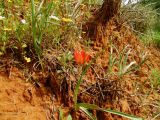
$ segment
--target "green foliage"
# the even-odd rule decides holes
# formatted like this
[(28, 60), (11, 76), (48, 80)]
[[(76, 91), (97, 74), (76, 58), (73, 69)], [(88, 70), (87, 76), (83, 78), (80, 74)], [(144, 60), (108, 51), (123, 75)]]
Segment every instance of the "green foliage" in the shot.
[(49, 17), (51, 9), (53, 5), (53, 2), (49, 3), (47, 7), (43, 9), (42, 7), (44, 3), (44, 0), (41, 2), (39, 6), (37, 11), (36, 12), (35, 4), (34, 0), (31, 0), (32, 18), (32, 28), (33, 42), (36, 53), (38, 56), (39, 58), (41, 55), (41, 51), (42, 41), (42, 37), (47, 26), (47, 20)]
[(92, 113), (88, 111), (89, 110), (85, 107), (79, 106), (79, 109), (85, 113), (91, 120), (96, 120), (96, 116), (95, 118)]
[(77, 99), (80, 86), (82, 82), (83, 78), (86, 73), (88, 69), (91, 65), (91, 63), (89, 64), (83, 68), (82, 73), (77, 83), (74, 93), (74, 98), (73, 96), (74, 101), (74, 105), (76, 111), (77, 109)]
[(59, 120), (63, 120), (64, 118), (62, 109), (60, 107), (59, 112)]
[(152, 69), (150, 77), (151, 84), (153, 88), (158, 88), (160, 85), (160, 71), (157, 69)]
[(121, 9), (121, 13), (120, 20), (126, 22), (136, 33), (141, 35), (154, 28), (155, 22), (157, 19), (157, 14), (155, 10), (153, 10), (152, 6), (144, 6), (140, 4), (130, 5), (130, 4), (125, 6)]
[(135, 116), (120, 112), (113, 110), (106, 109), (98, 107), (97, 105), (85, 103), (78, 103), (79, 108), (83, 111), (93, 120), (98, 120), (87, 110), (97, 110), (105, 112), (110, 113), (121, 116), (125, 118), (127, 118), (133, 120), (142, 120), (142, 118), (139, 118)]
[(64, 53), (59, 57), (56, 58), (60, 61), (60, 62), (62, 65), (63, 66), (67, 66), (67, 63), (73, 59), (73, 56), (71, 52), (69, 51), (68, 53), (68, 51)]
[[(160, 47), (160, 39), (159, 35), (160, 31), (160, 19), (159, 21), (160, 15), (160, 1), (158, 0), (141, 0), (140, 3), (142, 6), (146, 7), (150, 6), (152, 9), (153, 10), (156, 12), (156, 19), (152, 22), (154, 23), (150, 30), (146, 31), (147, 32), (143, 35), (141, 35), (142, 40), (146, 42), (144, 43), (151, 44), (152, 44), (158, 47)], [(151, 10), (149, 9), (145, 9), (148, 10), (150, 12)]]
[(158, 9), (159, 11), (159, 7), (158, 7), (160, 3), (158, 0), (142, 0), (136, 4), (130, 5), (130, 4), (123, 7), (121, 11), (121, 15), (120, 19), (123, 21), (127, 22), (127, 23), (133, 30), (144, 42), (144, 43), (149, 44), (153, 44), (155, 46), (159, 47), (160, 45), (159, 32), (160, 34), (160, 27), (159, 14), (160, 16)]
[(72, 120), (72, 116), (69, 114), (67, 118), (67, 120)]
[[(75, 41), (81, 38), (82, 30), (82, 23), (84, 22), (80, 21), (77, 25), (77, 19), (87, 13), (81, 13), (81, 9), (84, 5), (85, 7), (84, 3), (89, 6), (94, 5), (92, 4), (97, 4), (102, 0), (89, 0), (71, 1), (73, 0), (59, 1), (59, 0), (51, 2), (43, 0), (40, 2), (36, 0), (31, 0), (31, 2), (13, 0), (12, 2), (5, 1), (3, 0), (0, 4), (0, 16), (5, 18), (3, 20), (0, 18), (0, 26), (1, 24), (0, 33), (0, 41), (1, 53), (5, 52), (6, 46), (9, 42), (13, 40), (13, 39), (18, 41), (14, 42), (14, 46), (19, 49), (21, 49), (21, 47), (24, 43), (29, 44), (32, 46), (33, 45), (35, 50), (35, 54), (40, 58), (44, 49), (50, 47), (54, 47), (58, 48), (62, 42), (63, 42), (67, 43), (68, 48), (73, 48)], [(20, 21), (24, 20), (27, 22), (24, 24)], [(45, 42), (49, 44), (44, 44)], [(32, 45), (32, 40), (33, 40), (33, 44)], [(14, 12), (11, 10), (15, 10)]]
[(149, 31), (145, 34), (140, 36), (141, 39), (144, 43), (149, 44), (153, 44), (155, 46), (160, 48), (160, 32), (157, 30), (151, 30), (149, 33)]
[[(129, 55), (130, 55), (132, 50), (128, 47), (130, 46), (128, 45), (121, 51), (119, 51), (117, 47), (112, 44), (111, 43), (110, 48), (109, 64), (108, 70), (108, 74), (118, 75), (121, 79), (122, 77), (122, 76), (126, 74), (134, 71), (138, 69), (146, 60), (145, 56), (142, 56), (141, 59), (140, 63), (138, 64), (137, 65), (136, 61), (131, 61), (130, 63), (126, 62), (129, 60)], [(115, 65), (118, 69), (118, 72), (116, 73), (115, 74), (112, 70), (114, 66), (115, 68)], [(114, 54), (113, 51), (116, 51)]]
[(104, 0), (83, 0), (84, 3), (88, 3), (90, 5), (102, 5), (103, 1)]
[[(1, 19), (0, 17), (0, 27), (1, 25), (0, 30), (0, 39), (1, 45), (0, 43), (1, 49), (0, 50), (1, 52), (5, 52), (7, 42), (8, 42), (9, 37), (9, 33), (12, 32), (12, 28), (9, 26), (13, 26), (12, 25), (9, 20), (7, 20), (5, 16), (1, 16), (0, 14)], [(0, 13), (3, 14), (3, 13), (4, 12)]]
[(153, 8), (157, 10), (158, 13), (160, 11), (159, 7), (160, 9), (160, 1), (158, 0), (141, 0), (140, 3), (144, 5), (147, 5), (152, 4), (153, 7), (155, 7)]

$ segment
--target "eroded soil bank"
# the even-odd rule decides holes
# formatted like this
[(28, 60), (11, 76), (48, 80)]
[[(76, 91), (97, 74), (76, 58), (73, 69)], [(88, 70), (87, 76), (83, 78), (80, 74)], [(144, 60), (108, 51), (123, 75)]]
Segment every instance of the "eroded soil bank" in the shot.
[(32, 84), (28, 82), (28, 83), (23, 79), (21, 74), (17, 68), (12, 68), (12, 69), (9, 76), (1, 72), (0, 75), (0, 119), (3, 120), (46, 120), (50, 119), (51, 115), (50, 114), (53, 107), (53, 101), (50, 90), (47, 88), (42, 87), (38, 88), (36, 87)]

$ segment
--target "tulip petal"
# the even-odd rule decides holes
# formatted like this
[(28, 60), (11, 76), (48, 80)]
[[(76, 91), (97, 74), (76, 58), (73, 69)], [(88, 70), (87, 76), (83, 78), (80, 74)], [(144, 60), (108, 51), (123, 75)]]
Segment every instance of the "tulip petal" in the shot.
[(86, 64), (84, 63), (89, 62), (91, 57), (89, 56), (91, 55), (86, 54), (83, 49), (82, 51), (75, 50), (74, 55), (75, 62), (78, 64)]

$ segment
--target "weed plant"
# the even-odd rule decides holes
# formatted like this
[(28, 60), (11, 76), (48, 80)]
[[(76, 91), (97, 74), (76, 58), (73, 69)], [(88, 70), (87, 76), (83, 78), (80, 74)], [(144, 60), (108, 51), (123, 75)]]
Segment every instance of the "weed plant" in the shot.
[(154, 9), (154, 4), (156, 3), (150, 4), (145, 5), (140, 3), (135, 3), (137, 4), (128, 4), (122, 7), (121, 12), (121, 16), (120, 14), (119, 20), (120, 22), (125, 23), (127, 22), (127, 26), (128, 24), (132, 30), (141, 38), (144, 43), (148, 45), (149, 44), (153, 44), (155, 46), (160, 47), (159, 30), (159, 13), (156, 12), (158, 11)]
[[(120, 79), (126, 74), (128, 74), (137, 70), (146, 60), (146, 54), (145, 54), (141, 56), (141, 60), (139, 64), (137, 64), (137, 62), (133, 60), (134, 61), (130, 61), (130, 63), (128, 63), (130, 54), (132, 54), (132, 49), (128, 47), (130, 46), (128, 45), (126, 45), (124, 49), (121, 51), (119, 51), (117, 47), (112, 44), (110, 46), (109, 64), (108, 71), (107, 71), (108, 73), (106, 74), (111, 75), (117, 75)], [(116, 74), (113, 70), (113, 67), (115, 67), (116, 66), (118, 70), (118, 71)], [(113, 53), (113, 50), (117, 52), (115, 53)]]
[(150, 77), (150, 80), (152, 88), (156, 89), (159, 88), (160, 84), (160, 71), (157, 69), (152, 69)]

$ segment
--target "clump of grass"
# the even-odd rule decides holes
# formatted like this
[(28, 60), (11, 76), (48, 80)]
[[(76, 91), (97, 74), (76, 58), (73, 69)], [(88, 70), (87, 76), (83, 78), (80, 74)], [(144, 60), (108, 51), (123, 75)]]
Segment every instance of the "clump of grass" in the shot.
[(44, 3), (44, 0), (41, 2), (36, 12), (35, 4), (34, 0), (31, 0), (32, 18), (32, 31), (33, 39), (33, 43), (36, 53), (40, 59), (41, 54), (42, 38), (43, 35), (45, 30), (47, 27), (47, 21), (49, 17), (53, 4), (53, 2), (49, 3), (47, 7), (45, 7), (42, 11), (42, 7)]
[(158, 32), (154, 32), (153, 37), (153, 42), (156, 46), (160, 48), (160, 32), (156, 31)]
[[(129, 59), (129, 57), (132, 53), (132, 49), (131, 49), (128, 44), (122, 51), (119, 51), (117, 47), (112, 44), (110, 46), (109, 64), (108, 71), (108, 75), (116, 75), (120, 77), (118, 78), (122, 78), (125, 74), (130, 74), (128, 73), (133, 72), (137, 70), (146, 60), (146, 54), (142, 56), (141, 55), (141, 59), (140, 63), (136, 64), (138, 63), (134, 60), (132, 61), (129, 62), (131, 63), (128, 63)], [(118, 70), (119, 71), (115, 73), (113, 70), (113, 66), (114, 67), (116, 66)], [(113, 54), (113, 51), (117, 51), (115, 52)]]
[(7, 18), (3, 16), (1, 16), (0, 24), (1, 26), (0, 30), (1, 30), (0, 36), (0, 40), (1, 44), (0, 43), (1, 47), (1, 52), (4, 53), (5, 53), (6, 48), (6, 44), (7, 44), (9, 37), (9, 33), (13, 30), (10, 28), (9, 27), (10, 24), (9, 23), (8, 25), (9, 21), (5, 19)]
[(150, 80), (152, 88), (153, 88), (157, 89), (160, 85), (160, 70), (156, 69), (152, 69), (150, 77)]
[(154, 8), (154, 4), (149, 4), (145, 5), (140, 3), (135, 3), (137, 4), (128, 4), (122, 7), (121, 12), (121, 14), (119, 18), (119, 22), (120, 22), (125, 25), (127, 22), (127, 26), (129, 25), (132, 30), (141, 38), (144, 43), (148, 45), (149, 44), (153, 44), (155, 46), (160, 47), (159, 27), (159, 16), (157, 12)]
[(119, 17), (120, 21), (124, 21), (121, 23), (127, 23), (136, 34), (140, 35), (147, 32), (149, 30), (153, 29), (156, 21), (157, 19), (157, 14), (155, 10), (152, 9), (154, 8), (150, 5), (145, 5), (147, 6), (142, 5), (139, 3), (135, 4), (128, 4), (122, 7), (121, 12), (120, 19)]
[(150, 45), (150, 44), (156, 47), (160, 48), (160, 32), (159, 32), (155, 30), (150, 30), (152, 31), (148, 32), (145, 34), (141, 36), (141, 39), (145, 44)]

